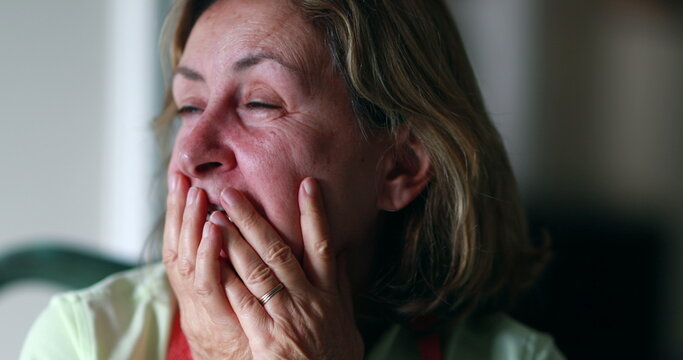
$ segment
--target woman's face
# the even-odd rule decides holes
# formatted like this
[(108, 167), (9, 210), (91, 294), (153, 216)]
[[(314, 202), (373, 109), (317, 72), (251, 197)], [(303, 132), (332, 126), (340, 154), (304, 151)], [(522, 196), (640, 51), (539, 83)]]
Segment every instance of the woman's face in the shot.
[(244, 192), (291, 246), (297, 256), (303, 254), (297, 197), (299, 183), (306, 177), (314, 177), (321, 183), (335, 251), (363, 242), (371, 233), (377, 217), (378, 163), (388, 147), (388, 140), (372, 137), (368, 140), (363, 138), (357, 125), (343, 81), (333, 68), (321, 37), (305, 20), (299, 12), (284, 0), (228, 0), (217, 2), (204, 13), (193, 28), (173, 80), (173, 96), (180, 113), (181, 122), (168, 172), (179, 172), (190, 178), (192, 186), (204, 189), (211, 204), (219, 204), (220, 190), (231, 187)]

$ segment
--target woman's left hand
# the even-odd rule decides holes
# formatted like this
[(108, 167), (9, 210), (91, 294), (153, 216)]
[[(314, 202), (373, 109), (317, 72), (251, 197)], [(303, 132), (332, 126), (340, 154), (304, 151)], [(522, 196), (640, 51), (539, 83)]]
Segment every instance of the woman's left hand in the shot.
[[(233, 267), (223, 271), (226, 294), (246, 336), (254, 359), (361, 359), (363, 355), (363, 342), (355, 324), (350, 285), (346, 272), (344, 259), (337, 259), (330, 247), (330, 239), (320, 190), (315, 180), (307, 178), (300, 185), (298, 198), (301, 215), (301, 224), (304, 246), (303, 268), (289, 247), (270, 224), (261, 216), (241, 193), (231, 189), (225, 189), (221, 195), (221, 202), (232, 222), (219, 212), (213, 213), (209, 220), (218, 226), (224, 242), (224, 249)], [(277, 287), (281, 282), (285, 287), (262, 305), (258, 299)]]

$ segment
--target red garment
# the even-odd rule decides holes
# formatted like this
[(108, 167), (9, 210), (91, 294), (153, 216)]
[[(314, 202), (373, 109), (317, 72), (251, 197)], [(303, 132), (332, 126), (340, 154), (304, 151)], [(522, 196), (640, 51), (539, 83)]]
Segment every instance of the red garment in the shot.
[(180, 319), (179, 312), (176, 312), (173, 322), (171, 332), (169, 345), (167, 357), (167, 360), (193, 360), (189, 345), (180, 325)]
[(416, 338), (420, 354), (422, 360), (442, 360), (440, 333), (435, 330), (438, 320), (436, 317), (426, 316), (414, 320), (410, 325), (413, 334)]
[(422, 360), (441, 360), (442, 358), (439, 334), (437, 333), (433, 333), (425, 337), (418, 339), (418, 345)]
[[(180, 325), (180, 319), (179, 312), (176, 312), (173, 322), (168, 352), (167, 360), (193, 360), (189, 345)], [(440, 338), (438, 332), (430, 332), (425, 335), (418, 337), (417, 341), (422, 360), (441, 360), (441, 351)], [(435, 323), (431, 320), (419, 320), (414, 322), (411, 327), (413, 330), (422, 331)]]

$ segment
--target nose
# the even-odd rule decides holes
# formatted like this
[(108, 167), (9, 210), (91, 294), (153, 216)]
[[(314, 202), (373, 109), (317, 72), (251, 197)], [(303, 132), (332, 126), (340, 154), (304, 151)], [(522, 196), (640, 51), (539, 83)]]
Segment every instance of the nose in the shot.
[(215, 122), (205, 119), (198, 119), (196, 123), (182, 125), (185, 126), (192, 126), (185, 131), (181, 130), (175, 144), (177, 151), (176, 155), (180, 171), (189, 177), (199, 179), (214, 175), (221, 174), (230, 171), (236, 167), (236, 158), (233, 150), (224, 137), (224, 133), (216, 126)]

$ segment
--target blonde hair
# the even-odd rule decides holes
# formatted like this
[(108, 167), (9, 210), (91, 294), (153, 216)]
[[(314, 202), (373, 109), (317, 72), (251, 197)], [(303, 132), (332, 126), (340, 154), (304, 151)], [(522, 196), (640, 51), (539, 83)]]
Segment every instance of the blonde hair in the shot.
[[(496, 309), (511, 302), (518, 291), (531, 284), (542, 268), (546, 251), (531, 244), (512, 171), (499, 135), (490, 120), (457, 30), (443, 0), (291, 0), (323, 35), (337, 70), (346, 82), (354, 111), (364, 127), (382, 128), (395, 136), (401, 131), (409, 131), (427, 149), (432, 165), (432, 177), (426, 190), (404, 210), (386, 215), (384, 226), (388, 239), (379, 245), (388, 260), (383, 265), (371, 296), (391, 306), (395, 314), (406, 318), (446, 312), (462, 317), (477, 309)], [(176, 66), (192, 27), (199, 17), (215, 0), (177, 0), (167, 22), (167, 34), (171, 34), (171, 63)], [(157, 128), (168, 129), (176, 108), (168, 94), (166, 110), (157, 120)]]

